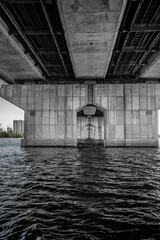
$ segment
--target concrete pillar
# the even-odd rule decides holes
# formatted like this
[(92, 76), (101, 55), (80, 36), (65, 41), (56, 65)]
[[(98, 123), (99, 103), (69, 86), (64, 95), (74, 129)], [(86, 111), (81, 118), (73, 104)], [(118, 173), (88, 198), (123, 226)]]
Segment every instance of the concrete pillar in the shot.
[[(25, 135), (23, 143), (23, 146), (77, 146), (77, 110), (82, 107), (88, 104), (88, 86), (84, 84), (75, 84), (39, 85), (34, 84), (32, 85), (6, 85), (1, 87), (0, 96), (17, 106), (21, 108), (25, 111)], [(93, 88), (93, 95), (91, 100), (98, 107), (102, 108), (104, 113), (104, 138), (105, 146), (156, 146), (158, 143), (158, 117), (157, 113), (160, 108), (160, 84), (97, 84), (92, 86)], [(82, 136), (86, 134), (81, 133)]]
[(104, 133), (105, 146), (158, 146), (158, 111), (160, 108), (160, 85), (158, 84), (96, 84), (94, 92), (94, 103), (106, 109), (104, 113)]
[(81, 105), (85, 105), (87, 101), (86, 90), (86, 85), (36, 85), (9, 85), (1, 87), (1, 97), (21, 108), (25, 111), (25, 119), (24, 135), (23, 146), (77, 146), (77, 115), (76, 111)]

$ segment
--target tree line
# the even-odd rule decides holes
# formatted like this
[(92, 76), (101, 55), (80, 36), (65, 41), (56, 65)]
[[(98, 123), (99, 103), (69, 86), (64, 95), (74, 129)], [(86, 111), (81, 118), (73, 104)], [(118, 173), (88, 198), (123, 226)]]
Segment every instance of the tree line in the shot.
[(2, 131), (0, 134), (0, 138), (23, 138), (24, 136), (24, 134), (23, 133), (19, 134), (20, 133), (15, 133), (15, 134), (10, 132)]

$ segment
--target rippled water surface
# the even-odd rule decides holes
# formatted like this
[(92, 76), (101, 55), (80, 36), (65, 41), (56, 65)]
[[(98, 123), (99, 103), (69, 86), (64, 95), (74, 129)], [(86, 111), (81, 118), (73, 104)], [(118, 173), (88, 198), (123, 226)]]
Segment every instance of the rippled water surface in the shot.
[(160, 239), (160, 150), (155, 148), (104, 148), (100, 147), (84, 148), (20, 148), (20, 139), (0, 139), (0, 240), (60, 240), (101, 239), (126, 240), (147, 239), (149, 240)]

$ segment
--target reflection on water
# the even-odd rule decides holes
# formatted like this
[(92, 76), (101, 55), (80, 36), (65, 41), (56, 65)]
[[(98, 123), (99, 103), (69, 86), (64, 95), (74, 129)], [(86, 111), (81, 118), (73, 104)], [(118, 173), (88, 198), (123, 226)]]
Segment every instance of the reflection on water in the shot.
[(3, 240), (60, 240), (111, 239), (115, 240), (122, 239), (132, 240), (141, 239), (160, 239), (160, 150), (155, 148), (105, 148), (101, 147), (87, 148), (20, 148), (20, 139), (0, 139), (0, 239)]

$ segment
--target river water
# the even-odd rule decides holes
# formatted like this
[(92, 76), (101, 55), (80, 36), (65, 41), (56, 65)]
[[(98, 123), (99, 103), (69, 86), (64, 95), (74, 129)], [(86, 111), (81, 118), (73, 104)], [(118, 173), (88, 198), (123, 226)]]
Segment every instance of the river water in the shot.
[(20, 139), (0, 139), (0, 240), (97, 240), (101, 239), (110, 240), (132, 240), (140, 239), (155, 240), (160, 240), (160, 149), (154, 148), (105, 148), (101, 147), (85, 148), (20, 148)]

